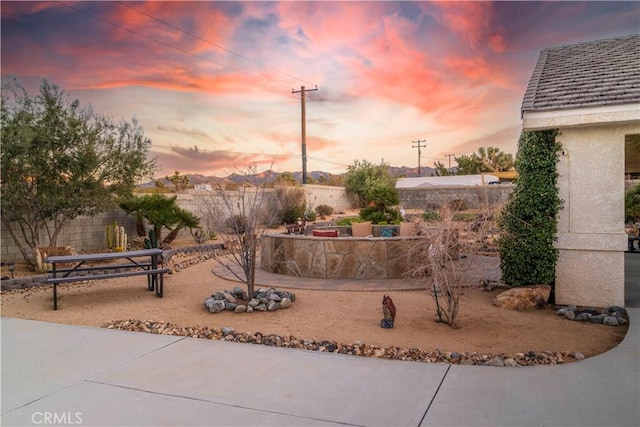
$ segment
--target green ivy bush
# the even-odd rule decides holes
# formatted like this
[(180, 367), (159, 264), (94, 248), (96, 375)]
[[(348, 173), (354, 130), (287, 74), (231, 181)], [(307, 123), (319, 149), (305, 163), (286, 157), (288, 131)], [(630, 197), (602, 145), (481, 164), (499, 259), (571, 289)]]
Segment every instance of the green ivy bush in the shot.
[(557, 230), (557, 215), (563, 204), (558, 194), (557, 181), (557, 153), (562, 147), (556, 140), (557, 130), (522, 132), (518, 145), (518, 153), (516, 161), (518, 176), (513, 190), (505, 204), (498, 219), (501, 234), (498, 243), (501, 251), (500, 264), (503, 281), (511, 287), (515, 287), (533, 284), (555, 284), (555, 270), (558, 254), (554, 246)]

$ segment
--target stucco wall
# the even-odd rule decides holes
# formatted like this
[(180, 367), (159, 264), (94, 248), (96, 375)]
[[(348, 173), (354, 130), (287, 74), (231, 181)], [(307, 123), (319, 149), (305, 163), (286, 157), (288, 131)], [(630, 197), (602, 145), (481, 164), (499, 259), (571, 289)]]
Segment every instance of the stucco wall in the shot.
[(559, 251), (559, 261), (556, 270), (556, 303), (561, 304), (572, 304), (601, 307), (609, 305), (624, 305), (624, 252), (627, 247), (627, 236), (624, 232), (624, 201), (625, 183), (624, 178), (625, 134), (640, 133), (640, 122), (608, 125), (596, 125), (585, 127), (573, 127), (561, 129), (558, 139), (564, 149), (558, 163), (560, 196), (564, 201), (564, 207), (559, 214), (557, 247)]

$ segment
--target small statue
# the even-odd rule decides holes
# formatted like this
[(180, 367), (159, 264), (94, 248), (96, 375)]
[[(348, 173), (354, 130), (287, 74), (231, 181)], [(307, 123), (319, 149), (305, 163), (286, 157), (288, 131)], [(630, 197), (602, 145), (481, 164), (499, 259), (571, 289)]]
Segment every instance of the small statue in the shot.
[(396, 312), (396, 308), (390, 296), (384, 294), (382, 303), (383, 309), (383, 313), (384, 317), (381, 321), (381, 328), (393, 328), (395, 319)]

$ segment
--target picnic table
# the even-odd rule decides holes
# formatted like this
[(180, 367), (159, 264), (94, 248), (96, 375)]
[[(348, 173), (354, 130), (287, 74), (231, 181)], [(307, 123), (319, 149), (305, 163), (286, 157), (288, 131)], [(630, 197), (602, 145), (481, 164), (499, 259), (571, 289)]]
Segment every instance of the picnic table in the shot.
[[(51, 264), (51, 269), (48, 270), (49, 276), (45, 282), (53, 284), (54, 310), (57, 310), (57, 284), (82, 281), (107, 279), (147, 275), (147, 287), (149, 291), (155, 291), (156, 296), (163, 298), (163, 275), (170, 270), (162, 267), (162, 258), (163, 252), (160, 248), (142, 250), (118, 252), (72, 255), (52, 256), (46, 257), (45, 262)], [(102, 264), (101, 263), (120, 260), (129, 262), (122, 262)], [(85, 263), (100, 263), (97, 265), (89, 265)]]

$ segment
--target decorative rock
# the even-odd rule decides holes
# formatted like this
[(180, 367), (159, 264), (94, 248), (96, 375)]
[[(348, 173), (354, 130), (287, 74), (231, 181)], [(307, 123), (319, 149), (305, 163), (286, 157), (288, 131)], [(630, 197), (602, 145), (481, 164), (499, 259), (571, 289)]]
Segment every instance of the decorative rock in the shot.
[(249, 306), (254, 307), (260, 304), (260, 303), (257, 299), (253, 298), (255, 299), (251, 299), (248, 304)]
[(234, 331), (234, 329), (229, 327), (222, 327), (221, 330), (223, 335), (225, 335), (225, 336), (233, 333)]
[(577, 311), (577, 314), (587, 313), (591, 315), (592, 316), (596, 316), (600, 314), (596, 309), (590, 308), (586, 308), (588, 309), (585, 309)]
[(235, 311), (236, 307), (237, 309), (238, 304), (225, 301), (224, 303), (226, 311)]
[(242, 313), (247, 311), (247, 306), (245, 305), (237, 305), (234, 311), (236, 313)]
[(617, 318), (612, 316), (608, 316), (603, 319), (603, 324), (613, 326), (618, 326), (619, 324), (619, 322)]
[(280, 306), (277, 301), (271, 300), (267, 303), (267, 311), (277, 311)]
[(534, 285), (523, 287), (513, 288), (497, 295), (493, 302), (493, 305), (507, 309), (523, 311), (536, 309), (545, 305), (549, 298), (551, 290), (551, 286), (547, 285)]
[(574, 311), (569, 311), (565, 312), (565, 317), (570, 320), (574, 320), (576, 317), (576, 315)]
[(494, 357), (486, 363), (486, 366), (505, 366), (505, 364), (502, 358), (498, 356), (496, 356)]
[(225, 298), (225, 296), (223, 292), (219, 291), (212, 296), (217, 300), (224, 300)]
[(242, 298), (244, 292), (241, 287), (235, 286), (232, 291), (233, 295), (237, 298)]
[(585, 357), (582, 353), (578, 352), (572, 352), (568, 354), (568, 356), (573, 358), (577, 360), (581, 360), (585, 359)]
[(261, 303), (254, 307), (255, 312), (256, 311), (258, 311), (262, 312), (267, 311), (267, 307), (266, 304), (262, 303)]
[(290, 299), (285, 297), (285, 298), (282, 299), (280, 303), (280, 308), (287, 308), (291, 307), (293, 303)]
[(237, 300), (230, 292), (226, 292), (226, 290), (223, 294), (226, 301), (230, 302), (228, 303), (234, 303), (234, 305), (237, 301)]
[(218, 313), (224, 310), (225, 309), (225, 305), (224, 301), (210, 298), (205, 301), (205, 305), (208, 309), (210, 313)]
[(508, 358), (504, 360), (504, 366), (513, 367), (518, 367), (522, 366), (520, 365), (512, 358)]
[(272, 293), (268, 295), (268, 300), (278, 302), (279, 302), (283, 299), (276, 293)]
[(591, 313), (587, 312), (581, 312), (575, 316), (575, 320), (578, 321), (589, 321), (592, 316)]

